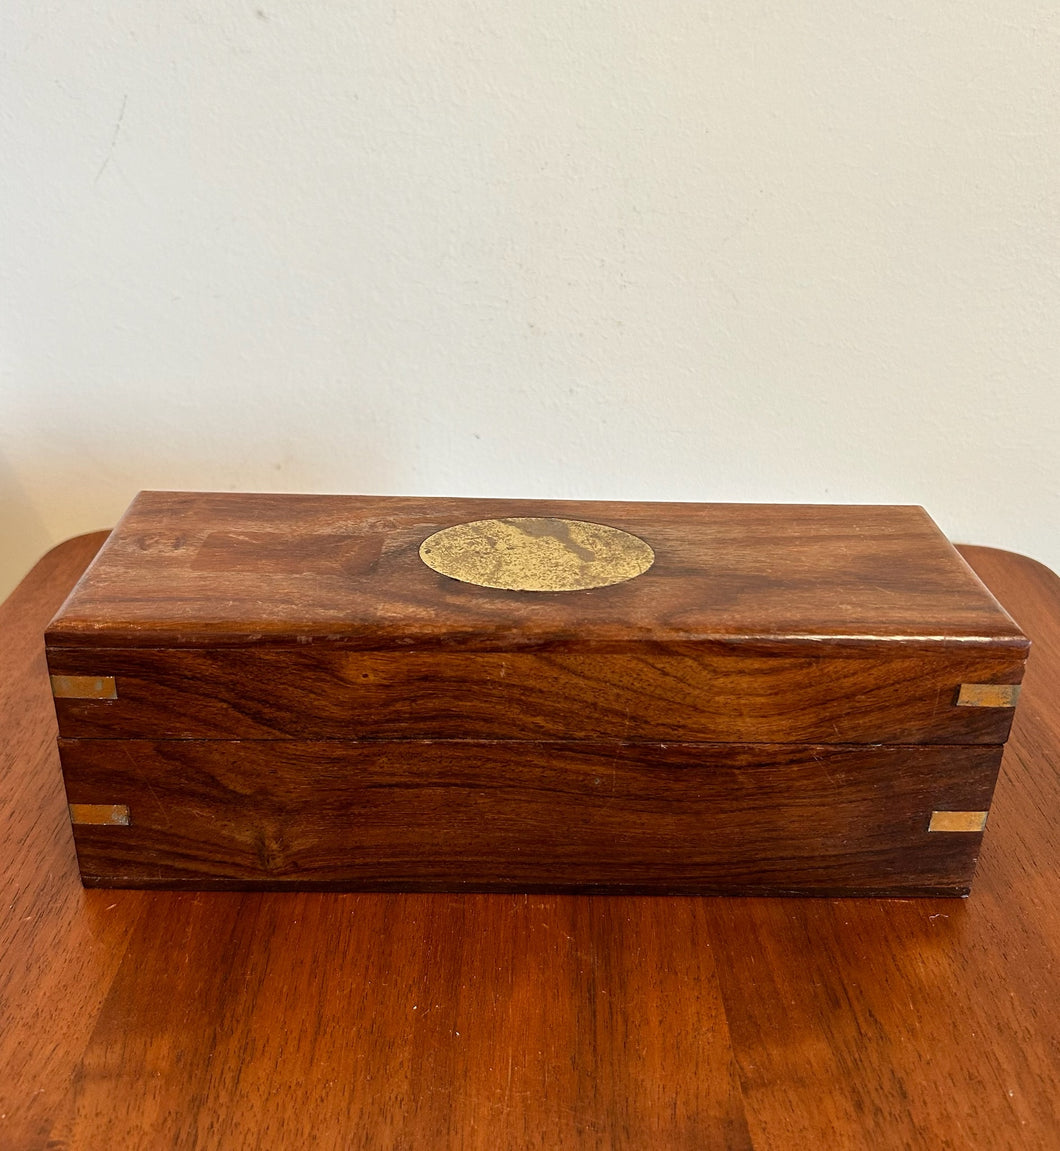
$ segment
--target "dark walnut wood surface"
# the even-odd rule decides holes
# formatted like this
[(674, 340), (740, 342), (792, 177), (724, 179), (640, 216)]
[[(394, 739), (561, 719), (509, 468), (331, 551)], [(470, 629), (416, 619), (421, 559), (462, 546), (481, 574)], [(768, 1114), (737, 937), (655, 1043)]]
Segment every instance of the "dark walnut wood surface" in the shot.
[[(506, 650), (518, 648), (627, 648), (634, 643), (735, 643), (764, 650), (813, 651), (818, 639), (835, 651), (893, 640), (906, 651), (923, 648), (1025, 654), (1026, 641), (920, 507), (625, 503), (208, 493), (144, 492), (135, 501), (49, 632), (54, 647), (112, 647), (322, 642), (374, 649), (424, 647)], [(649, 571), (624, 583), (582, 592), (546, 593), (510, 592), (464, 584), (432, 571), (419, 559), (419, 546), (431, 533), (455, 523), (499, 516), (562, 517), (600, 522), (644, 538), (656, 552)]]
[(740, 651), (719, 654), (686, 647), (643, 645), (625, 653), (529, 652), (348, 652), (322, 646), (191, 649), (48, 648), (51, 674), (115, 678), (117, 699), (55, 699), (60, 734), (72, 738), (252, 740), (329, 739), (677, 740), (722, 743), (1001, 744), (1008, 737), (1013, 708), (957, 706), (961, 684), (1020, 684), (1024, 671), (1024, 654), (995, 656), (896, 651), (882, 658), (837, 656), (822, 648), (815, 656), (751, 655)]
[(91, 886), (217, 888), (329, 888), (339, 890), (555, 891), (708, 894), (967, 895), (982, 834), (930, 832), (932, 812), (988, 810), (1002, 752), (1001, 747), (657, 744), (454, 742), (124, 741), (92, 739), (60, 742), (70, 804), (124, 804), (132, 813), (131, 826), (79, 824), (74, 830), (84, 881)]
[(1060, 833), (1055, 816), (1060, 807), (1060, 580), (1035, 562), (988, 548), (963, 552), (1035, 644), (995, 796), (973, 896), (967, 900), (828, 900), (488, 895), (86, 891), (79, 885), (55, 746), (55, 723), (42, 650), (42, 630), (101, 541), (102, 535), (70, 541), (47, 556), (0, 610), (0, 875), (0, 1148), (431, 1148), (881, 1149), (1054, 1151), (1060, 1141)]

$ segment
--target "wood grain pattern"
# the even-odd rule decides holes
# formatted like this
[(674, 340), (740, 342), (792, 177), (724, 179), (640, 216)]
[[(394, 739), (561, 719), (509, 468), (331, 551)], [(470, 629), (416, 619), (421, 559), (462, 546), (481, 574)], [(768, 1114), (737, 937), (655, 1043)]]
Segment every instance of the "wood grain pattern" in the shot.
[[(321, 886), (356, 889), (543, 890), (834, 894), (967, 893), (979, 840), (927, 836), (931, 813), (940, 808), (986, 810), (1013, 707), (958, 707), (964, 685), (1013, 687), (1021, 681), (1028, 642), (920, 509), (594, 504), (493, 509), (488, 519), (477, 501), (147, 493), (137, 499), (48, 631), (47, 644), (70, 803), (131, 806), (131, 829), (111, 838), (86, 821), (74, 828), (84, 880), (90, 885)], [(583, 555), (566, 574), (581, 591), (549, 596), (500, 589), (526, 584), (492, 577), (475, 587), (442, 576), (422, 561), (421, 549), (470, 519), (536, 552), (563, 523), (567, 557), (573, 519), (610, 523), (604, 534), (638, 541), (637, 579), (588, 580)], [(607, 803), (593, 786), (610, 780)]]
[(82, 740), (61, 742), (69, 803), (129, 805), (130, 827), (78, 825), (74, 830), (84, 881), (92, 885), (296, 887), (372, 890), (548, 890), (789, 894), (966, 895), (982, 835), (930, 833), (934, 809), (982, 810), (988, 807), (1002, 750), (998, 747), (852, 748), (829, 746), (451, 742), (347, 743)]
[[(835, 1146), (870, 1148), (874, 1145), (961, 1150), (985, 1146), (1013, 1151), (1053, 1151), (1060, 1131), (1060, 1023), (1050, 1006), (1060, 1000), (1060, 916), (1054, 896), (1060, 883), (1060, 834), (1055, 816), (1060, 800), (1060, 779), (1054, 767), (1060, 748), (1060, 708), (1054, 685), (1060, 681), (1060, 579), (1033, 560), (982, 547), (962, 550), (1026, 630), (1035, 646), (995, 796), (973, 896), (964, 904), (812, 904), (717, 900), (706, 910), (718, 948), (718, 966), (756, 1147)], [(759, 957), (752, 971), (744, 961), (749, 952)]]
[(0, 612), (0, 873), (5, 877), (0, 919), (0, 1147), (7, 1151), (320, 1148), (467, 1149), (637, 1148), (871, 1151), (894, 1147), (923, 1151), (1055, 1151), (1060, 1123), (1060, 913), (1055, 896), (1060, 877), (1060, 778), (1054, 768), (1060, 749), (1060, 579), (1029, 559), (977, 547), (964, 552), (1035, 643), (997, 789), (973, 895), (967, 900), (750, 900), (730, 898), (83, 891), (78, 882), (54, 744), (54, 717), (41, 650), (42, 629), (103, 537), (73, 540), (45, 558)]
[(0, 608), (0, 798), (0, 871), (4, 893), (0, 905), (0, 1148), (12, 1151), (45, 1147), (55, 1115), (55, 1101), (69, 1079), (73, 1063), (87, 1043), (139, 916), (135, 902), (123, 916), (101, 914), (102, 905), (86, 908), (77, 869), (62, 780), (54, 749), (54, 720), (42, 645), (43, 627), (106, 537), (102, 532), (68, 542), (48, 554)]
[[(663, 933), (644, 901), (631, 898), (456, 896), (185, 895), (166, 893), (170, 915), (144, 916), (114, 982), (113, 994), (65, 1095), (53, 1135), (65, 1149), (100, 1146), (206, 1148), (459, 1149), (592, 1148), (750, 1151), (750, 1141), (708, 940), (697, 900), (673, 900)], [(676, 1033), (647, 1023), (670, 1015), (690, 1021)], [(326, 940), (326, 957), (304, 945)], [(170, 957), (143, 967), (142, 955)]]
[(52, 674), (104, 673), (117, 679), (117, 700), (56, 699), (59, 730), (65, 737), (173, 739), (599, 739), (725, 742), (932, 743), (1004, 743), (1012, 723), (1012, 707), (956, 707), (962, 682), (1017, 684), (1023, 677), (1024, 657), (925, 653), (875, 658), (868, 656), (718, 654), (690, 645), (642, 645), (626, 653), (352, 652), (330, 648), (106, 649), (49, 649)]
[[(467, 650), (627, 647), (636, 642), (737, 644), (767, 652), (815, 652), (822, 638), (835, 650), (894, 643), (904, 649), (1024, 654), (1027, 641), (920, 508), (892, 507), (628, 503), (142, 492), (48, 631), (51, 646), (205, 646), (317, 642), (373, 649), (431, 647)], [(437, 574), (419, 559), (418, 547), (433, 531), (461, 522), (497, 516), (559, 516), (609, 524), (643, 538), (656, 552), (653, 568), (635, 580), (595, 590), (545, 595), (475, 587)]]

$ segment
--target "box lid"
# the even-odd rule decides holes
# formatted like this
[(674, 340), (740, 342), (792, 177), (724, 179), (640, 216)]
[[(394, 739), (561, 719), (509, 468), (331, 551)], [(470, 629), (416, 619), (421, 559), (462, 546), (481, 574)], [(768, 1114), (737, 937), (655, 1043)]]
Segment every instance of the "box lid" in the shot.
[[(920, 507), (697, 504), (208, 493), (142, 492), (131, 506), (47, 630), (48, 646), (183, 647), (332, 644), (367, 650), (433, 648), (477, 650), (620, 648), (642, 643), (733, 645), (765, 653), (867, 648), (1026, 652), (1029, 642)], [(437, 531), (465, 522), (523, 517), (565, 519), (617, 528), (648, 544), (653, 555), (644, 573), (607, 586), (571, 591), (524, 591), (480, 586), (439, 573), (423, 561), (420, 546)]]

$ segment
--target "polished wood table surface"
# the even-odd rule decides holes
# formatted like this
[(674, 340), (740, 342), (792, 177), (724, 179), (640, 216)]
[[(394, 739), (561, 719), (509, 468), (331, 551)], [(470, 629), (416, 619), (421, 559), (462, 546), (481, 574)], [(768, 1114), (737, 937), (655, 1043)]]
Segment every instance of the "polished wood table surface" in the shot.
[(79, 884), (55, 746), (55, 726), (43, 655), (42, 630), (105, 536), (71, 539), (45, 556), (0, 610), (0, 1149), (295, 1148), (443, 1148), (828, 1149), (1060, 1149), (1060, 579), (1032, 560), (992, 549), (964, 548), (965, 556), (1034, 641), (1025, 687), (1005, 758), (972, 896), (966, 900), (814, 900), (654, 897), (86, 891)]

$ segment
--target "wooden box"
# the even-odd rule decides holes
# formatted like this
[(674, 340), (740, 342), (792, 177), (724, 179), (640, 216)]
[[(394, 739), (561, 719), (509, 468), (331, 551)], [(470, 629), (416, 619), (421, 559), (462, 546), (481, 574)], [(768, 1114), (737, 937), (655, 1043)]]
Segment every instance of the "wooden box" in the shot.
[(285, 888), (849, 895), (960, 895), (968, 893), (1029, 642), (919, 507), (700, 505), (146, 492), (139, 495), (46, 632), (61, 758), (82, 879), (86, 885), (179, 888)]

